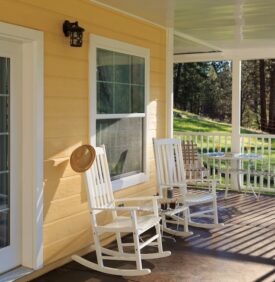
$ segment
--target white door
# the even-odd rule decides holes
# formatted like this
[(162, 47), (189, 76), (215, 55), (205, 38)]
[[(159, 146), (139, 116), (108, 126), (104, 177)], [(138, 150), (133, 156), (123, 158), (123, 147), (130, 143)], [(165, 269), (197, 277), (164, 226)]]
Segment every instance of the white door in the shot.
[(21, 53), (22, 47), (19, 43), (6, 41), (0, 39), (0, 274), (20, 265), (21, 261), (21, 206), (22, 198), (20, 165), (21, 167), (21, 128), (20, 124), (21, 114), (21, 107), (22, 103), (21, 99), (20, 90), (22, 71), (22, 57)]

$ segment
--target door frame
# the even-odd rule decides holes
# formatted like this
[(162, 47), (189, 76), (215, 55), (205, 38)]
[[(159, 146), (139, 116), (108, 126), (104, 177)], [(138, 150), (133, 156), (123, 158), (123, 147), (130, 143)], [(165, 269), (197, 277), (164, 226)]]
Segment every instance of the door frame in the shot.
[(14, 40), (22, 45), (22, 91), (21, 95), (25, 98), (22, 101), (22, 160), (28, 160), (28, 165), (22, 165), (22, 183), (21, 187), (22, 193), (22, 266), (34, 269), (42, 268), (43, 264), (43, 172), (44, 168), (43, 164), (44, 136), (44, 62), (44, 47), (43, 32), (10, 24), (0, 22), (0, 38), (4, 40)]

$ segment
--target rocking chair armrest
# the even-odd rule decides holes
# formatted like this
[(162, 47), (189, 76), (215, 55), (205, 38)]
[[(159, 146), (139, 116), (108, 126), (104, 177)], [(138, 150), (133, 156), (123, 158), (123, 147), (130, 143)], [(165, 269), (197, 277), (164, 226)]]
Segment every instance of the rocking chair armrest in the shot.
[(194, 179), (194, 181), (192, 181), (196, 184), (201, 183), (209, 183), (207, 184), (211, 185), (211, 191), (215, 192), (214, 193), (216, 192), (217, 180), (213, 179)]
[(113, 200), (116, 202), (125, 202), (138, 201), (142, 201), (157, 200), (161, 199), (161, 197), (159, 196), (143, 196), (145, 197), (141, 197), (125, 198), (121, 198)]
[(210, 170), (204, 167), (196, 167), (194, 168), (186, 168), (186, 170), (185, 168), (186, 172), (207, 172)]
[(185, 189), (187, 186), (187, 184), (186, 183), (182, 184), (184, 183), (179, 183), (175, 182), (177, 183), (164, 184), (160, 184), (160, 186), (162, 189), (169, 188), (181, 188)]
[(99, 208), (91, 208), (91, 210), (95, 210), (96, 212), (96, 210), (109, 211), (131, 211), (129, 212), (134, 211), (154, 211), (150, 208), (146, 208), (134, 206), (129, 206), (131, 207), (115, 207)]

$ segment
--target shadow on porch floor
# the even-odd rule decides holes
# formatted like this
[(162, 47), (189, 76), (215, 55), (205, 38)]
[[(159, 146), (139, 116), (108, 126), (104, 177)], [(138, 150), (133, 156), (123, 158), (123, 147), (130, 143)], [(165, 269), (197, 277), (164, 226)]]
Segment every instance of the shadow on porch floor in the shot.
[[(220, 221), (224, 222), (226, 226), (208, 231), (200, 229), (193, 229), (194, 235), (186, 239), (182, 239), (178, 238), (176, 243), (168, 239), (164, 239), (164, 250), (172, 250), (172, 256), (163, 259), (144, 261), (143, 265), (152, 269), (152, 273), (146, 276), (126, 278), (107, 275), (90, 270), (74, 262), (67, 264), (32, 281), (35, 282), (64, 282), (125, 281), (159, 281), (171, 282), (186, 281), (200, 281), (204, 282), (211, 281), (241, 282), (252, 281), (257, 282), (266, 281), (275, 281), (275, 197), (263, 196), (257, 202), (253, 196), (240, 194), (231, 193), (227, 199), (223, 199), (222, 192), (219, 197), (219, 211)], [(130, 266), (130, 263), (115, 262), (110, 265), (116, 265)], [(95, 262), (95, 254), (92, 253), (85, 256)]]

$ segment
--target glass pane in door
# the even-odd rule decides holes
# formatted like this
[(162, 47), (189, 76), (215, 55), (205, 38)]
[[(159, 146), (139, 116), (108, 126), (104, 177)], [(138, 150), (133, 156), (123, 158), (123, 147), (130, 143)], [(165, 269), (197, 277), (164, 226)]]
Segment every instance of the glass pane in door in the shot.
[(10, 59), (8, 58), (0, 57), (0, 249), (10, 245), (10, 202), (9, 167), (9, 116), (10, 108), (9, 110), (10, 78)]

